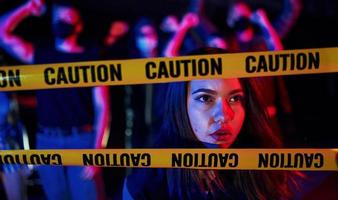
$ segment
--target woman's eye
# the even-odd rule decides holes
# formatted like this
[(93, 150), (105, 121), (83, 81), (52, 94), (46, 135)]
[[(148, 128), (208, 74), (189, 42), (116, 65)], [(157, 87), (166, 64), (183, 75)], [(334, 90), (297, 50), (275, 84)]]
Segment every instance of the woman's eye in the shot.
[(202, 95), (198, 97), (197, 96), (197, 100), (203, 103), (209, 103), (213, 102), (213, 97), (209, 95)]
[(229, 100), (230, 103), (243, 103), (244, 99), (244, 96), (242, 95), (236, 95), (232, 96)]

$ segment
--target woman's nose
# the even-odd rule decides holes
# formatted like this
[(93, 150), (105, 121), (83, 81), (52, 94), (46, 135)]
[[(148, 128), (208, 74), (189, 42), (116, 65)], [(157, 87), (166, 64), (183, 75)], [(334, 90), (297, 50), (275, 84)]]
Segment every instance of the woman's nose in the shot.
[(234, 112), (233, 110), (227, 101), (223, 100), (218, 100), (215, 106), (215, 110), (214, 121), (216, 122), (220, 122), (224, 123), (233, 120), (234, 116)]

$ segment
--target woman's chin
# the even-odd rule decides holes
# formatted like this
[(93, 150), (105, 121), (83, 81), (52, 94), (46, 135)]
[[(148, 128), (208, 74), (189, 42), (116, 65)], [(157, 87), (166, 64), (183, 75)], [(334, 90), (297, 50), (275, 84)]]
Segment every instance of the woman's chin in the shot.
[(203, 142), (204, 146), (207, 148), (220, 148), (220, 144), (212, 143)]

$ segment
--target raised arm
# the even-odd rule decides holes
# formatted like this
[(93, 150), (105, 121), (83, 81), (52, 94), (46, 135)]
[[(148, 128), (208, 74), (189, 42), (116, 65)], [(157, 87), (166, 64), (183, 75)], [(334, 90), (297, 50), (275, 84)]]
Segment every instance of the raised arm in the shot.
[(259, 9), (253, 13), (252, 14), (250, 17), (250, 20), (258, 26), (262, 32), (264, 39), (268, 48), (268, 50), (282, 50), (283, 48), (283, 46), (279, 36), (274, 28), (270, 22), (264, 10), (260, 9)]
[[(110, 101), (109, 88), (106, 86), (100, 86), (98, 87), (94, 87), (93, 90), (93, 100), (94, 104), (95, 112), (94, 130), (96, 131), (95, 135), (96, 134), (94, 146), (95, 149), (101, 149), (106, 147), (107, 138), (109, 133), (111, 115), (110, 108)], [(83, 174), (83, 178), (88, 179), (92, 179), (98, 173), (99, 169), (100, 168), (89, 166), (91, 167), (88, 167), (84, 168)]]
[(198, 25), (199, 21), (197, 14), (193, 13), (187, 13), (183, 18), (176, 32), (173, 37), (172, 37), (168, 43), (168, 44), (164, 51), (164, 56), (169, 57), (177, 56), (180, 48), (186, 35), (190, 28), (191, 28)]
[(111, 114), (110, 109), (110, 99), (109, 88), (106, 86), (101, 86), (93, 88), (95, 113), (95, 124), (96, 135), (95, 148), (98, 149), (105, 148), (106, 145), (105, 138), (109, 136), (107, 135), (109, 131)]
[(32, 63), (34, 55), (34, 48), (32, 43), (24, 40), (24, 39), (14, 34), (14, 31), (19, 24), (26, 18), (30, 16), (39, 16), (43, 14), (45, 9), (45, 5), (43, 0), (31, 0), (26, 3), (22, 5), (14, 10), (1, 17), (0, 24), (0, 46), (8, 53), (12, 56), (21, 61), (25, 63)]
[(302, 9), (302, 5), (301, 0), (283, 0), (283, 4), (282, 11), (278, 18), (272, 22), (272, 24), (280, 38), (284, 38), (287, 33), (289, 32), (296, 22), (299, 17), (300, 13)]

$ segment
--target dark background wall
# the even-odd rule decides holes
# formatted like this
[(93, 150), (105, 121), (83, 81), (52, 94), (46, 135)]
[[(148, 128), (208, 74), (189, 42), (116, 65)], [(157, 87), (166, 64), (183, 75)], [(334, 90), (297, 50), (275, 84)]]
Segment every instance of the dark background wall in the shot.
[[(183, 0), (116, 0), (102, 0), (98, 1), (92, 0), (78, 0), (86, 25), (86, 35), (91, 38), (95, 37), (99, 37), (106, 33), (110, 21), (116, 19), (124, 19), (131, 23), (141, 16), (149, 16), (158, 21), (164, 16), (168, 14), (174, 14), (181, 16), (187, 9), (189, 5), (189, 1)], [(338, 46), (337, 28), (335, 28), (338, 24), (338, 2), (334, 0), (303, 0), (303, 9), (300, 17), (296, 25), (288, 36), (284, 40), (284, 44), (287, 49), (302, 48), (321, 47)], [(21, 25), (19, 31), (23, 32), (26, 37), (33, 37), (48, 35), (51, 31), (46, 27), (49, 27), (49, 14), (41, 18), (31, 18)], [(226, 29), (224, 21), (227, 9), (227, 0), (207, 0), (205, 8), (208, 15), (213, 22), (222, 29)], [(247, 0), (253, 8), (265, 8), (268, 14), (271, 19), (275, 18), (278, 14), (282, 5), (282, 0), (268, 1), (270, 0)], [(2, 0), (0, 3), (0, 15), (12, 8), (25, 2), (24, 0)]]

